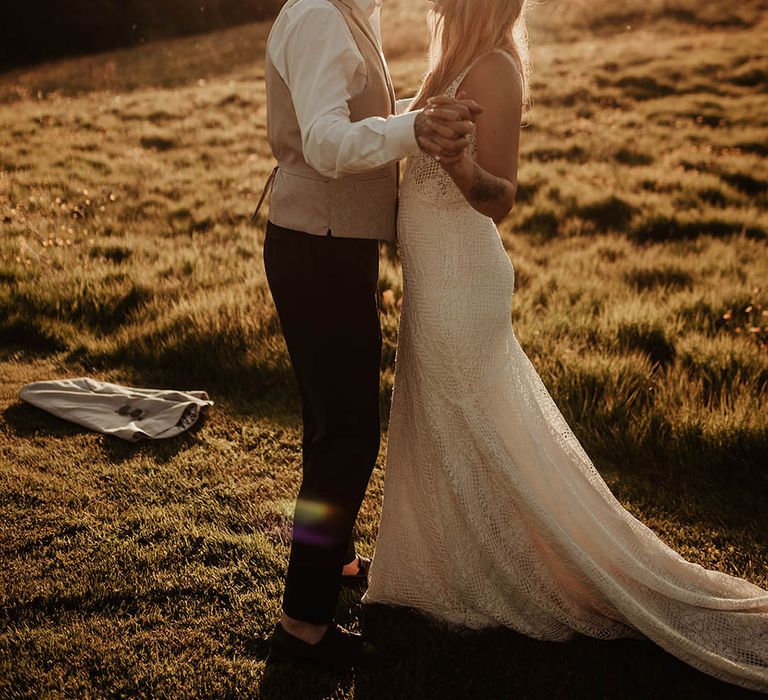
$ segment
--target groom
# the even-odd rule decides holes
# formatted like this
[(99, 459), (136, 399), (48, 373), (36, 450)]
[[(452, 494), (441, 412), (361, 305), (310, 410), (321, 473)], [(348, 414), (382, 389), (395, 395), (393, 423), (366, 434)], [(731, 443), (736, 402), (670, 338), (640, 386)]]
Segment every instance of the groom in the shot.
[(433, 155), (452, 155), (465, 148), (473, 114), (481, 110), (474, 102), (441, 99), (437, 107), (405, 113), (409, 100), (397, 100), (381, 49), (378, 0), (288, 0), (276, 19), (268, 38), (265, 63), (268, 139), (279, 165), (273, 170), (253, 218), (271, 186), (270, 210), (264, 245), (265, 270), (301, 394), (303, 409), (303, 478), (295, 508), (291, 548), (280, 619), (270, 638), (270, 657), (308, 660), (337, 668), (380, 660), (384, 652), (332, 621), (341, 584), (355, 581), (365, 583), (369, 560), (356, 554), (352, 531), (380, 447), (379, 382), (381, 339), (377, 299), (379, 241), (395, 239), (399, 160), (424, 150)]

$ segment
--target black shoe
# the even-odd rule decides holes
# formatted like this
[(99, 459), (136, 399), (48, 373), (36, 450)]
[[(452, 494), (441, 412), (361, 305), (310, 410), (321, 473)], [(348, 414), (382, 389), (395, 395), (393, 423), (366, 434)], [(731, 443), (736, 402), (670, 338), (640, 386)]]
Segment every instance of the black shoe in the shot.
[(341, 578), (342, 586), (349, 585), (368, 585), (368, 571), (372, 560), (356, 553), (356, 555), (358, 562), (358, 571), (354, 574), (343, 574)]
[(287, 632), (278, 621), (269, 640), (270, 650), (266, 660), (278, 661), (283, 660), (306, 662), (328, 667), (338, 670), (345, 670), (352, 666), (373, 665), (393, 660), (393, 655), (377, 646), (363, 640), (362, 635), (348, 631), (332, 621), (320, 642), (312, 645)]

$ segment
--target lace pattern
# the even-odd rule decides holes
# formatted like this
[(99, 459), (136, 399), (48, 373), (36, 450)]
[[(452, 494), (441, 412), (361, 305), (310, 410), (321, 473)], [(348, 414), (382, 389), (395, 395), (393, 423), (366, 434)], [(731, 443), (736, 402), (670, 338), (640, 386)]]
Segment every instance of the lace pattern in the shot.
[[(466, 204), (464, 197), (459, 189), (441, 165), (430, 155), (420, 152), (407, 160), (407, 166), (404, 176), (403, 189), (411, 192), (416, 196), (434, 202), (439, 202), (445, 206), (462, 206)], [(445, 94), (450, 97), (455, 97), (460, 84), (474, 64), (474, 62), (462, 71), (446, 90)], [(474, 161), (477, 157), (477, 144), (474, 132), (468, 136), (467, 152)]]

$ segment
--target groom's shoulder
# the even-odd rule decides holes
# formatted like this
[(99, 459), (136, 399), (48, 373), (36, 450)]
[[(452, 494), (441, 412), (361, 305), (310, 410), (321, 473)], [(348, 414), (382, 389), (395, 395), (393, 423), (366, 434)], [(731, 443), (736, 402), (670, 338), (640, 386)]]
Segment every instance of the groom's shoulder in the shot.
[(306, 27), (308, 32), (311, 27), (312, 33), (317, 33), (318, 29), (323, 26), (324, 22), (331, 23), (339, 20), (343, 21), (341, 13), (330, 0), (296, 0), (296, 2), (285, 4), (273, 24), (267, 46), (273, 50), (284, 42), (288, 35), (295, 30)]
[(294, 20), (304, 15), (310, 14), (316, 17), (326, 14), (330, 16), (340, 13), (333, 3), (328, 0), (298, 0), (295, 2), (285, 6), (280, 14), (289, 20)]

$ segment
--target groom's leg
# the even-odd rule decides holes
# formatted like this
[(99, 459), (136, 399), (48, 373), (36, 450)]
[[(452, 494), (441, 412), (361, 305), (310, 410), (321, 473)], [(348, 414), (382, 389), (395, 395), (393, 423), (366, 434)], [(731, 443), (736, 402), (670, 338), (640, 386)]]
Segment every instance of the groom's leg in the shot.
[[(303, 440), (302, 444), (303, 466), (303, 470), (305, 470), (304, 465), (306, 458), (312, 451), (312, 444), (315, 433), (315, 425), (314, 414), (316, 410), (311, 401), (304, 398), (304, 392), (302, 392), (303, 408)], [(344, 564), (352, 563), (356, 559), (355, 538), (353, 533), (349, 538), (343, 561)]]
[(381, 339), (376, 293), (378, 274), (378, 241), (316, 236), (288, 231), (269, 224), (263, 252), (268, 279), (302, 395), (304, 415), (303, 478), (296, 505), (292, 543), (282, 609), (290, 617), (319, 624), (331, 621), (339, 592), (342, 565), (355, 558), (351, 534), (379, 449), (379, 378)]

